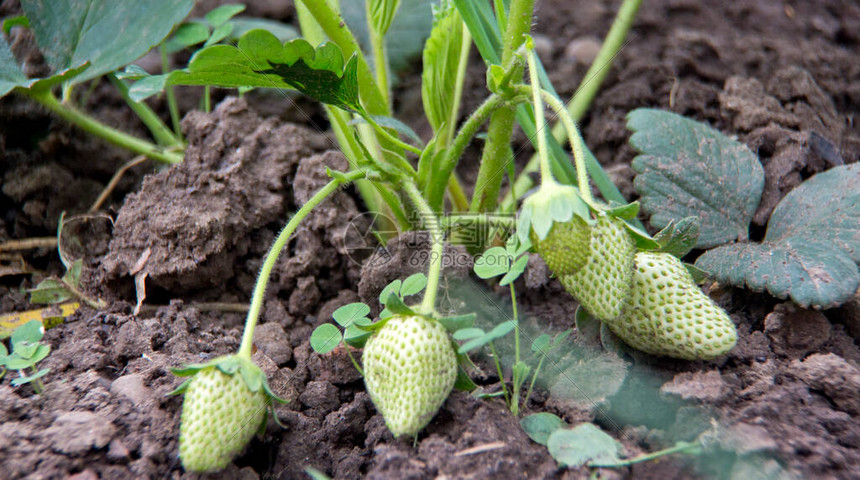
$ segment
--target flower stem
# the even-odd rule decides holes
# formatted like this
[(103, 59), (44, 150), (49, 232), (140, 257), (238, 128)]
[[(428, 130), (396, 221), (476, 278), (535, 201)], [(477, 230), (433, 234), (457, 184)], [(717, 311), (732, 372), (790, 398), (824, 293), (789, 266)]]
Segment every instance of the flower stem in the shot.
[(145, 156), (166, 163), (173, 164), (182, 162), (183, 154), (167, 150), (152, 143), (138, 138), (108, 126), (81, 112), (68, 105), (62, 103), (48, 90), (33, 92), (24, 90), (25, 94), (69, 122), (86, 131), (116, 145)]
[(528, 62), (530, 82), (532, 87), (533, 106), (535, 111), (535, 117), (538, 147), (538, 153), (540, 160), (541, 182), (544, 183), (554, 182), (554, 178), (551, 171), (546, 133), (544, 129), (546, 122), (544, 112), (544, 106), (541, 97), (541, 93), (535, 52), (532, 48), (528, 53)]
[(181, 139), (175, 136), (173, 131), (168, 128), (151, 108), (147, 104), (133, 100), (129, 95), (129, 87), (112, 73), (107, 75), (108, 79), (112, 83), (129, 106), (146, 126), (159, 145), (183, 147), (183, 143)]
[[(180, 115), (173, 85), (167, 85), (165, 89), (168, 107), (174, 132), (177, 137), (182, 139)], [(169, 62), (166, 48), (162, 45), (160, 49), (162, 68), (162, 73), (165, 74), (169, 73)]]
[(582, 140), (571, 114), (565, 109), (563, 104), (552, 94), (544, 90), (539, 91), (548, 105), (555, 110), (560, 117), (563, 125), (567, 132), (574, 158), (576, 168), (578, 185), (583, 200), (590, 205), (594, 205), (594, 200), (590, 188), (588, 180), (588, 172), (586, 167), (584, 151)]
[(280, 254), (291, 236), (305, 217), (317, 206), (342, 185), (364, 177), (364, 172), (358, 171), (352, 171), (344, 174), (342, 178), (334, 178), (309, 199), (290, 220), (275, 240), (265, 258), (256, 283), (246, 321), (238, 356), (250, 359), (253, 342), (253, 333), (260, 314), (267, 284), (272, 270), (275, 265)]
[(387, 62), (384, 39), (384, 35), (379, 34), (375, 29), (369, 14), (368, 16), (368, 24), (373, 52), (373, 58), (376, 76), (376, 80), (380, 91), (385, 102), (390, 105), (388, 81)]
[(423, 218), (424, 223), (430, 233), (432, 244), (430, 259), (430, 265), (428, 269), (428, 280), (422, 303), (420, 308), (422, 313), (426, 315), (432, 315), (435, 309), (435, 302), (440, 280), (444, 248), (443, 234), (439, 219), (427, 202), (421, 195), (415, 183), (407, 181), (402, 184), (406, 193), (412, 201)]

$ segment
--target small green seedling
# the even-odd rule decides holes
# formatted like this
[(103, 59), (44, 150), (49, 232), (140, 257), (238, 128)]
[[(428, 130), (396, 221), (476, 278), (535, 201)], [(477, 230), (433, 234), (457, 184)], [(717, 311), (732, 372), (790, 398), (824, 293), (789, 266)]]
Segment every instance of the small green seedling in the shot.
[(17, 328), (10, 337), (11, 353), (7, 352), (6, 347), (0, 342), (0, 367), (4, 368), (0, 374), (1, 379), (7, 370), (17, 370), (20, 377), (10, 381), (14, 387), (30, 383), (37, 394), (43, 393), (44, 386), (40, 378), (49, 373), (50, 369), (44, 369), (36, 370), (36, 364), (44, 359), (50, 352), (50, 346), (40, 343), (44, 333), (44, 329), (40, 321), (32, 320)]

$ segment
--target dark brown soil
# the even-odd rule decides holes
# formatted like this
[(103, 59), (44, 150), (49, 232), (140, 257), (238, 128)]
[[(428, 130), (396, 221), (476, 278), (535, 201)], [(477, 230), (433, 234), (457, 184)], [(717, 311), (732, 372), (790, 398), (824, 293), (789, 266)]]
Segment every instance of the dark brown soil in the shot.
[[(45, 394), (0, 381), (0, 479), (198, 478), (182, 471), (176, 454), (181, 398), (166, 396), (180, 381), (168, 369), (235, 351), (241, 337), (243, 314), (213, 309), (211, 302), (247, 304), (263, 255), (289, 215), (327, 181), (324, 168), (345, 169), (345, 161), (318, 127), (319, 111), (300, 111), (285, 97), (249, 101), (226, 99), (211, 115), (192, 111), (182, 122), (189, 144), (185, 163), (168, 169), (139, 166), (119, 187), (108, 210), (116, 220), (111, 230), (95, 221), (75, 230), (85, 252), (84, 287), (110, 304), (101, 312), (85, 307), (45, 336), (53, 350), (46, 360)], [(618, 349), (605, 350), (594, 332), (579, 331), (548, 361), (526, 413), (549, 410), (571, 423), (594, 421), (622, 442), (629, 457), (704, 436), (708, 449), (699, 457), (674, 456), (621, 469), (599, 469), (598, 478), (858, 478), (860, 466), (860, 298), (840, 309), (808, 312), (761, 294), (714, 288), (710, 294), (729, 311), (739, 330), (739, 345), (727, 356), (712, 362), (676, 362)], [(790, 2), (651, 0), (645, 2), (632, 32), (583, 124), (587, 143), (632, 199), (630, 159), (624, 115), (636, 107), (662, 107), (707, 122), (747, 143), (760, 156), (767, 175), (765, 197), (754, 222), (762, 227), (779, 199), (811, 174), (860, 157), (860, 128), (853, 122), (860, 105), (860, 7), (849, 1)], [(336, 478), (589, 478), (587, 469), (560, 469), (545, 448), (529, 440), (501, 400), (455, 393), (415, 443), (392, 439), (364, 390), (363, 383), (342, 349), (323, 356), (310, 352), (309, 333), (341, 305), (360, 300), (373, 304), (387, 282), (425, 268), (427, 239), (421, 232), (403, 235), (360, 265), (348, 247), (349, 223), (363, 208), (351, 191), (334, 196), (302, 224), (272, 276), (255, 342), (255, 361), (263, 367), (275, 392), (291, 401), (276, 411), (286, 430), (273, 423), (227, 471), (210, 478), (305, 478), (308, 465)], [(131, 157), (55, 120), (19, 97), (0, 100), (0, 154), (3, 168), (0, 195), (0, 240), (53, 235), (60, 212), (84, 213), (117, 168)], [(618, 2), (539, 1), (535, 29), (542, 38), (546, 66), (562, 97), (570, 97), (588, 66), (589, 42), (607, 32)], [(517, 286), (525, 345), (541, 332), (571, 328), (575, 305), (536, 257)], [(471, 259), (462, 248), (448, 248), (442, 303), (449, 311), (477, 312), (480, 325), (492, 325), (512, 315), (506, 292), (469, 277)], [(39, 274), (0, 276), (0, 306), (3, 312), (32, 308), (23, 290), (62, 270), (53, 250), (26, 251), (23, 260)], [(98, 87), (85, 107), (103, 119), (144, 135), (106, 88)], [(400, 117), (420, 130), (414, 76), (404, 76)], [(489, 358), (478, 355), (475, 377), (485, 392), (499, 391), (498, 379)], [(472, 108), (486, 95), (483, 68), (475, 62), (464, 101)], [(292, 6), (252, 1), (255, 13), (289, 20)], [(132, 313), (138, 300), (134, 277), (145, 280), (146, 299), (139, 314)], [(499, 345), (499, 355), (510, 368), (511, 338)], [(467, 163), (462, 168), (466, 180), (476, 167)]]

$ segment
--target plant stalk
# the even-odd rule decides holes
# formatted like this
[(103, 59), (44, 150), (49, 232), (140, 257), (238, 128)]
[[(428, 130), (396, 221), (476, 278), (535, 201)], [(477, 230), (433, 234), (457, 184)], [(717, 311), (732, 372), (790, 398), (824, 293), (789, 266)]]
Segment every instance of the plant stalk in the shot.
[(439, 218), (421, 194), (414, 182), (406, 181), (403, 186), (406, 193), (415, 205), (418, 211), (422, 215), (424, 223), (430, 233), (432, 243), (430, 261), (430, 265), (428, 269), (428, 280), (421, 306), (421, 314), (432, 315), (435, 310), (435, 303), (440, 280), (444, 249), (444, 238)]
[(251, 303), (246, 320), (241, 344), (237, 355), (250, 360), (253, 344), (253, 333), (261, 311), (267, 285), (271, 272), (288, 241), (303, 219), (317, 206), (341, 186), (364, 177), (364, 173), (360, 171), (352, 171), (344, 174), (343, 179), (334, 178), (309, 199), (290, 220), (275, 240), (266, 256), (255, 285)]
[(386, 105), (390, 105), (386, 51), (385, 44), (384, 35), (379, 34), (374, 27), (370, 15), (368, 15), (368, 26), (372, 47), (375, 73), (378, 86)]
[(181, 163), (184, 156), (180, 153), (169, 151), (150, 142), (138, 138), (108, 126), (87, 115), (82, 113), (70, 106), (63, 104), (49, 91), (31, 92), (25, 90), (23, 93), (74, 125), (113, 144), (150, 158), (170, 164)]
[[(488, 131), (488, 137), (481, 161), (470, 208), (471, 212), (482, 212), (495, 210), (498, 200), (498, 196), (503, 176), (499, 175), (508, 159), (507, 154), (512, 133), (515, 114), (514, 109), (500, 109), (492, 114)], [(523, 44), (524, 37), (530, 30), (534, 6), (534, 0), (511, 0), (510, 8), (501, 59), (502, 65), (506, 70), (513, 67), (515, 51)], [(521, 72), (512, 78), (516, 83), (523, 77)]]
[(107, 75), (108, 79), (115, 87), (129, 106), (135, 113), (149, 130), (159, 145), (183, 147), (183, 143), (181, 139), (177, 138), (174, 134), (147, 104), (133, 100), (129, 95), (129, 87), (112, 73)]
[[(173, 85), (167, 85), (165, 89), (168, 107), (174, 132), (178, 138), (182, 138), (180, 115)], [(160, 50), (162, 65), (162, 73), (166, 75), (169, 71), (169, 62), (166, 49), (163, 45)]]

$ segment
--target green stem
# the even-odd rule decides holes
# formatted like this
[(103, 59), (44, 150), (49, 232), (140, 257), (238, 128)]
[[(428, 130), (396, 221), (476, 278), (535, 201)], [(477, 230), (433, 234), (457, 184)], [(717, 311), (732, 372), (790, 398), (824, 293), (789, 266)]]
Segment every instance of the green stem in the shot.
[(559, 116), (568, 136), (574, 158), (577, 175), (577, 179), (580, 193), (584, 201), (590, 205), (594, 205), (594, 201), (588, 181), (588, 170), (586, 167), (584, 151), (582, 140), (571, 114), (565, 109), (563, 104), (553, 95), (545, 90), (540, 90), (543, 100), (554, 109)]
[(545, 353), (541, 357), (531, 380), (529, 388), (525, 397), (524, 398), (524, 403), (527, 407), (528, 401), (531, 395), (537, 378), (540, 370), (546, 357)]
[(616, 468), (629, 466), (634, 464), (652, 460), (664, 456), (676, 453), (681, 453), (701, 448), (698, 443), (679, 442), (675, 446), (648, 454), (641, 455), (630, 459), (611, 463), (601, 464), (588, 464), (592, 467), (599, 467)]
[[(175, 135), (179, 138), (182, 138), (181, 129), (181, 120), (179, 112), (178, 105), (175, 94), (173, 85), (168, 85), (165, 89), (169, 112)], [(169, 71), (169, 63), (166, 49), (163, 45), (160, 49), (162, 65), (162, 73), (166, 75)]]
[[(516, 297), (514, 284), (512, 281), (509, 285), (511, 294), (513, 313), (513, 319), (516, 324), (515, 331), (515, 360), (514, 364), (517, 368), (513, 370), (518, 371), (520, 360), (520, 332), (518, 322), (518, 317)], [(514, 416), (518, 416), (519, 410), (519, 394), (521, 383), (520, 379), (513, 379), (512, 400), (510, 406), (511, 411)]]
[(505, 400), (507, 405), (510, 405), (510, 397), (507, 388), (499, 358), (494, 345), (494, 342), (490, 341), (489, 344), (497, 370), (500, 382), (503, 389)]
[(361, 376), (364, 377), (364, 373), (363, 370), (358, 363), (354, 357), (351, 350), (352, 350), (350, 346), (348, 345), (344, 345), (344, 346), (351, 361), (354, 366)]
[(542, 183), (547, 182), (554, 182), (554, 178), (552, 174), (549, 159), (549, 149), (547, 144), (546, 133), (544, 129), (545, 118), (543, 101), (541, 99), (541, 93), (536, 60), (536, 55), (533, 49), (528, 52), (528, 61), (530, 81), (532, 88), (533, 105), (535, 113), (535, 118), (537, 135), (538, 151), (540, 162), (541, 179)]
[(166, 150), (152, 143), (130, 135), (108, 126), (86, 115), (67, 105), (60, 103), (54, 95), (48, 90), (33, 92), (25, 90), (24, 94), (46, 107), (61, 117), (82, 129), (107, 141), (136, 153), (170, 164), (180, 163), (184, 159), (182, 154)]
[(204, 88), (203, 104), (203, 108), (205, 113), (211, 113), (211, 93), (210, 86), (207, 84)]
[(462, 40), (460, 48), (460, 57), (459, 57), (455, 83), (455, 89), (451, 104), (451, 109), (448, 116), (446, 127), (447, 131), (446, 140), (449, 141), (454, 138), (458, 118), (461, 104), (466, 72), (468, 67), (469, 54), (471, 49), (472, 38), (467, 26), (461, 24), (462, 32)]
[(444, 249), (443, 234), (439, 219), (422, 195), (416, 185), (410, 181), (404, 181), (403, 186), (406, 193), (415, 205), (418, 211), (422, 216), (426, 227), (430, 232), (432, 244), (427, 284), (420, 310), (424, 315), (433, 315), (435, 308), (435, 302), (440, 280)]
[(428, 179), (428, 200), (432, 208), (438, 212), (442, 211), (445, 187), (459, 159), (480, 127), (495, 110), (505, 103), (504, 99), (497, 95), (493, 94), (484, 101), (471, 115), (461, 127), (438, 167), (430, 174), (435, 178)]
[[(624, 0), (608, 33), (596, 57), (569, 103), (567, 108), (574, 121), (579, 121), (590, 106), (606, 75), (611, 68), (612, 62), (623, 45), (642, 0)], [(530, 174), (538, 169), (540, 158), (536, 153), (529, 161), (515, 182), (517, 192), (523, 193), (532, 188), (533, 182)], [(557, 123), (552, 130), (552, 134), (558, 143), (566, 141), (567, 131), (561, 123)], [(507, 211), (511, 210), (517, 199), (509, 193), (503, 203), (503, 210)], [(602, 167), (589, 159), (587, 167), (595, 171)]]
[(182, 141), (178, 138), (173, 133), (147, 104), (133, 100), (129, 95), (129, 87), (112, 73), (107, 75), (108, 79), (115, 87), (129, 106), (135, 113), (149, 130), (159, 145), (168, 146), (182, 146)]
[(275, 265), (280, 254), (290, 238), (301, 222), (312, 210), (342, 185), (364, 177), (364, 173), (360, 171), (352, 171), (345, 174), (343, 179), (334, 178), (309, 199), (290, 220), (278, 236), (267, 254), (259, 274), (254, 290), (246, 321), (238, 356), (250, 359), (253, 343), (253, 333), (260, 314), (268, 281), (272, 270)]
[[(488, 136), (480, 165), (470, 208), (471, 212), (482, 212), (494, 210), (498, 202), (498, 195), (503, 177), (500, 173), (508, 160), (508, 152), (515, 114), (514, 109), (500, 109), (493, 113), (488, 130)], [(534, 0), (511, 0), (501, 60), (501, 64), (506, 70), (513, 67), (515, 53), (523, 43), (525, 34), (529, 32), (533, 14)], [(514, 81), (518, 82), (522, 77), (521, 71), (517, 76), (513, 77)]]
[(368, 26), (372, 46), (374, 65), (376, 76), (376, 80), (386, 105), (390, 105), (387, 65), (387, 59), (385, 49), (384, 35), (380, 35), (373, 26), (370, 16), (368, 14)]

